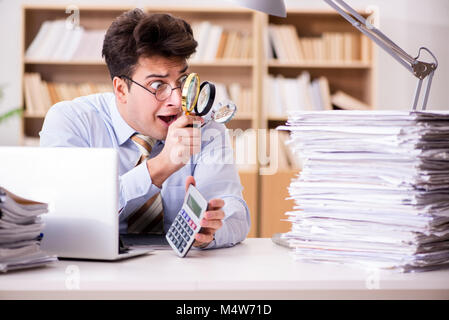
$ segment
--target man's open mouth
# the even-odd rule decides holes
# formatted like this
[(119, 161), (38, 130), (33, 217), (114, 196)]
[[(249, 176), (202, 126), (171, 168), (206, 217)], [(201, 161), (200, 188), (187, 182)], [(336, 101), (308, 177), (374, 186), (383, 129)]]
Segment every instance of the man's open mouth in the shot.
[(173, 115), (161, 116), (162, 115), (158, 116), (158, 118), (165, 122), (168, 126), (169, 125), (177, 119), (177, 115)]

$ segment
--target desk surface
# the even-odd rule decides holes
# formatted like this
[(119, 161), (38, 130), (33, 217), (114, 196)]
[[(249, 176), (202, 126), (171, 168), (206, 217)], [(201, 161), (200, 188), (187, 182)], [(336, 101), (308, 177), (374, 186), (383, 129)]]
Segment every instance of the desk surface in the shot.
[(158, 299), (449, 299), (449, 270), (412, 274), (405, 274), (387, 271), (376, 272), (325, 264), (312, 264), (295, 261), (289, 253), (289, 249), (273, 244), (270, 239), (249, 239), (232, 248), (201, 251), (192, 249), (186, 258), (179, 258), (170, 250), (158, 251), (142, 256), (114, 262), (63, 260), (45, 267), (0, 274), (0, 299)]

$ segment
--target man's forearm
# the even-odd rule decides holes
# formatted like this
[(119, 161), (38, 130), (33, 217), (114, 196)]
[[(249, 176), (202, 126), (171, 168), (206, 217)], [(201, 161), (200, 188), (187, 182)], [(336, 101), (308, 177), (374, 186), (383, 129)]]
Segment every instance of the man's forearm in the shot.
[(162, 155), (159, 155), (146, 161), (148, 171), (151, 178), (153, 184), (158, 187), (161, 188), (164, 181), (180, 168), (175, 166), (169, 161), (165, 159)]
[(214, 241), (206, 248), (216, 248), (233, 246), (245, 239), (250, 229), (250, 218), (249, 211), (244, 201), (241, 201), (234, 197), (224, 197), (226, 204), (223, 209), (227, 217), (223, 222), (223, 226), (216, 232)]
[(155, 194), (160, 192), (160, 188), (152, 182), (145, 163), (143, 163), (119, 177), (120, 186), (119, 187), (119, 208), (122, 218), (126, 217), (131, 213), (138, 209), (147, 200)]

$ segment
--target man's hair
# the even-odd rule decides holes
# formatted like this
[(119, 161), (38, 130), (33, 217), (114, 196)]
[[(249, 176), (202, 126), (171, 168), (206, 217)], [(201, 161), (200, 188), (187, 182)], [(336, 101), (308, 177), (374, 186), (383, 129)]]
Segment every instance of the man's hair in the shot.
[(173, 16), (169, 14), (146, 14), (140, 9), (134, 9), (120, 15), (116, 18), (108, 29), (105, 36), (102, 51), (102, 55), (105, 59), (111, 78), (123, 76), (132, 77), (139, 58), (144, 57), (160, 56), (168, 58), (182, 58), (187, 59), (196, 51), (197, 43), (194, 38), (191, 26), (184, 20)]

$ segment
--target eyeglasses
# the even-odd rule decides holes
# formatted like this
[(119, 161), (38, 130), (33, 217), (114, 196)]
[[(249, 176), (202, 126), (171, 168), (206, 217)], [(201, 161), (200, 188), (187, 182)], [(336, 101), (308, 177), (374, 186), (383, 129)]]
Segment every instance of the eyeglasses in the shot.
[(181, 81), (181, 85), (177, 87), (173, 88), (172, 88), (170, 84), (160, 81), (161, 83), (156, 89), (155, 87), (155, 92), (153, 92), (143, 85), (133, 80), (127, 76), (123, 75), (119, 78), (124, 78), (130, 81), (144, 89), (154, 95), (157, 100), (161, 102), (167, 100), (171, 95), (174, 90), (178, 89), (182, 89), (184, 83), (187, 76), (183, 77)]

